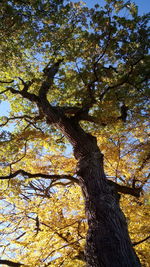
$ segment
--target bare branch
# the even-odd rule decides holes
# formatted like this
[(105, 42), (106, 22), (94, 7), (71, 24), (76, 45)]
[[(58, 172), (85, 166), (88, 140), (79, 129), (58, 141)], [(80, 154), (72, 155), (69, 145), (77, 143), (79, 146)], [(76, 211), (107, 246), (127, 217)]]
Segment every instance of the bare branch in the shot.
[(4, 91), (0, 92), (0, 95), (5, 93), (6, 92), (10, 90), (9, 88), (5, 89)]
[(12, 120), (23, 119), (31, 119), (32, 120), (36, 118), (31, 118), (33, 117), (26, 115), (22, 115), (24, 116), (16, 116), (8, 118), (9, 117), (4, 117), (6, 121), (7, 122), (5, 122), (1, 124), (0, 123), (0, 127), (5, 126), (8, 122)]
[(84, 262), (86, 262), (86, 259), (84, 251), (79, 251), (78, 254), (73, 258)]
[(101, 121), (97, 118), (93, 116), (89, 115), (85, 113), (81, 113), (79, 117), (79, 120), (81, 120), (95, 123), (104, 127), (107, 125), (107, 124)]
[(144, 242), (149, 239), (150, 239), (150, 235), (145, 238), (137, 242), (135, 242), (131, 245), (135, 246), (140, 244)]
[(9, 87), (7, 88), (11, 93), (15, 94), (19, 94), (25, 98), (31, 101), (31, 102), (35, 102), (38, 103), (39, 101), (39, 100), (38, 96), (32, 93), (30, 93), (23, 89), (24, 90), (19, 91), (13, 88), (14, 87)]
[(23, 233), (16, 238), (14, 239), (17, 240), (18, 240), (26, 234), (26, 232)]
[(108, 180), (108, 184), (111, 186), (113, 186), (116, 191), (120, 193), (127, 194), (137, 197), (140, 197), (140, 193), (142, 192), (142, 188), (141, 187), (139, 188), (133, 188), (121, 185), (118, 184), (110, 180)]
[(21, 169), (19, 170), (18, 170), (15, 172), (9, 175), (5, 176), (0, 176), (0, 179), (3, 180), (7, 179), (11, 179), (15, 177), (20, 174), (21, 175), (25, 176), (29, 178), (35, 178), (39, 177), (47, 179), (67, 179), (73, 182), (78, 184), (79, 183), (78, 179), (73, 177), (74, 176), (63, 174), (65, 175), (61, 174), (63, 175), (51, 175), (47, 174), (39, 173), (32, 174)]
[(24, 86), (22, 91), (27, 92), (30, 86), (34, 83), (34, 79), (33, 79), (30, 81), (26, 82), (20, 77), (17, 78), (22, 82), (23, 86)]
[[(25, 265), (21, 263), (17, 263), (9, 260), (4, 260), (0, 259), (0, 264), (4, 264), (8, 266), (15, 267), (19, 267), (24, 265), (25, 267)], [(26, 264), (26, 266), (27, 266), (27, 265)]]
[(4, 81), (0, 80), (0, 83), (10, 83), (14, 82), (14, 80), (8, 81)]
[(26, 156), (27, 148), (27, 139), (25, 142), (24, 148), (24, 152), (22, 156), (18, 159), (11, 163), (10, 164), (10, 171), (12, 166), (13, 165), (19, 162)]
[(36, 126), (36, 123), (33, 122), (27, 119), (24, 120), (29, 124), (25, 127), (24, 131), (25, 130), (29, 127), (32, 126), (36, 129), (39, 130), (43, 135), (44, 133), (40, 127)]
[(55, 186), (59, 185), (64, 186), (71, 185), (72, 184), (71, 180), (70, 182), (58, 182), (52, 183), (52, 186)]

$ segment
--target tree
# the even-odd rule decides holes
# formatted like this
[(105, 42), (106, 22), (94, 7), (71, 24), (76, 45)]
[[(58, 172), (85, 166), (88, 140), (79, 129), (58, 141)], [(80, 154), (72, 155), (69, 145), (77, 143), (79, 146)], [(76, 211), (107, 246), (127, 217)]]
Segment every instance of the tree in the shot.
[[(148, 15), (139, 16), (135, 4), (127, 2), (107, 0), (103, 9), (97, 5), (91, 10), (79, 3), (66, 3), (62, 0), (54, 1), (22, 1), (12, 0), (1, 2), (1, 17), (3, 21), (0, 31), (2, 37), (1, 42), (1, 100), (9, 102), (11, 111), (8, 116), (1, 117), (1, 147), (1, 185), (3, 189), (1, 196), (5, 209), (1, 214), (2, 221), (8, 226), (8, 232), (2, 228), (3, 235), (12, 234), (14, 246), (9, 243), (3, 245), (5, 251), (6, 247), (10, 245), (10, 251), (19, 251), (17, 245), (24, 247), (24, 251), (20, 251), (17, 263), (5, 260), (0, 261), (11, 266), (20, 266), (25, 254), (28, 259), (23, 264), (38, 266), (60, 265), (70, 266), (69, 257), (76, 261), (76, 266), (82, 266), (77, 260), (85, 260), (88, 266), (94, 267), (105, 266), (117, 267), (134, 266), (141, 266), (129, 236), (127, 222), (120, 206), (120, 194), (127, 194), (138, 199), (142, 193), (147, 192), (148, 170), (147, 164), (149, 159), (148, 144), (148, 84), (149, 64), (148, 48), (149, 44), (147, 27)], [(34, 250), (39, 251), (38, 243), (43, 239), (44, 246), (52, 241), (51, 250), (47, 255), (34, 256), (30, 257), (30, 251)], [(142, 196), (140, 200), (132, 200), (132, 206), (126, 198), (122, 198), (126, 205), (130, 205), (130, 211), (134, 202), (146, 209), (148, 200)], [(81, 194), (79, 190), (79, 185), (83, 194), (85, 206), (85, 215), (80, 211), (81, 205)], [(85, 218), (88, 224), (86, 239), (85, 254), (83, 250), (84, 234), (86, 231)], [(67, 155), (71, 144), (75, 159), (71, 158), (67, 159)], [(72, 203), (69, 196), (71, 191), (75, 196)], [(146, 227), (144, 240), (149, 240)], [(65, 253), (61, 262), (60, 248)], [(58, 248), (58, 240), (63, 244)], [(71, 249), (66, 250), (68, 243)], [(76, 256), (73, 251), (78, 251)]]

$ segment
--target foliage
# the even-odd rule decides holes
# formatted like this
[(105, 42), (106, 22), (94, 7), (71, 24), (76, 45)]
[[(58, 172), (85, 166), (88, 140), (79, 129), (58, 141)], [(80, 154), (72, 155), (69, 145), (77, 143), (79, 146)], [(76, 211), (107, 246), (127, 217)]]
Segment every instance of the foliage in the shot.
[[(1, 191), (0, 189), (1, 207), (0, 219), (1, 247), (2, 258), (24, 263), (30, 266), (85, 266), (83, 251), (87, 227), (84, 211), (84, 203), (76, 175), (76, 161), (73, 156), (69, 142), (53, 124), (49, 124), (46, 117), (39, 108), (36, 102), (23, 95), (26, 89), (30, 95), (38, 96), (44, 77), (43, 70), (63, 59), (47, 94), (48, 99), (52, 106), (62, 112), (69, 118), (74, 117), (79, 120), (84, 130), (96, 136), (100, 148), (104, 155), (105, 171), (109, 179), (124, 187), (143, 190), (139, 198), (127, 195), (122, 196), (121, 203), (128, 220), (130, 233), (133, 243), (148, 237), (149, 229), (147, 225), (148, 215), (148, 162), (149, 158), (148, 95), (149, 58), (148, 51), (149, 45), (147, 24), (149, 15), (138, 16), (137, 7), (132, 3), (120, 1), (107, 0), (104, 9), (97, 5), (91, 9), (80, 3), (68, 3), (61, 0), (7, 1), (2, 0), (0, 4), (0, 15), (2, 22), (0, 29), (1, 60), (0, 89), (0, 99), (10, 104), (9, 116), (1, 116), (0, 121), (1, 130), (0, 137)], [(143, 265), (148, 267), (148, 240), (135, 246)], [(24, 170), (13, 177), (18, 170)], [(27, 174), (38, 174), (33, 177)], [(37, 225), (37, 219), (39, 223), (39, 229)]]

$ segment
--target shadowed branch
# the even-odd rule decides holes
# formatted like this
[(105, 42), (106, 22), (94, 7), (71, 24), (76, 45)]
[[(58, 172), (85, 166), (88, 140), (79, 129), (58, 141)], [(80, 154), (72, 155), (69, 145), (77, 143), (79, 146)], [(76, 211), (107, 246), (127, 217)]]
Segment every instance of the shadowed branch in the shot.
[(29, 178), (35, 178), (39, 177), (47, 179), (67, 179), (73, 182), (78, 183), (78, 179), (73, 177), (74, 176), (62, 174), (63, 175), (51, 175), (47, 174), (39, 173), (32, 174), (21, 169), (19, 170), (18, 170), (15, 172), (9, 175), (5, 176), (0, 176), (0, 179), (3, 180), (7, 179), (11, 179), (17, 176), (17, 175), (21, 175), (26, 177)]
[(150, 240), (150, 235), (145, 238), (137, 242), (134, 242), (133, 245), (134, 246), (138, 245), (148, 240), (149, 238)]
[(9, 260), (4, 260), (0, 259), (0, 264), (4, 264), (11, 267), (17, 267), (24, 266), (28, 266), (21, 263), (17, 263)]

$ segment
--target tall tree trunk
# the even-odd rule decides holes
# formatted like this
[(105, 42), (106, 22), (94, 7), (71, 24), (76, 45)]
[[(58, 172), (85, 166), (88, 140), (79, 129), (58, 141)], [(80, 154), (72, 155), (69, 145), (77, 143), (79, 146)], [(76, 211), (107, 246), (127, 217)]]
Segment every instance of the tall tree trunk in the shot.
[(75, 133), (72, 124), (71, 128), (63, 124), (63, 128), (61, 125), (61, 129), (71, 142), (74, 148), (74, 154), (77, 160), (78, 160), (77, 171), (78, 176), (85, 200), (85, 209), (89, 227), (86, 242), (86, 252), (85, 250), (87, 265), (89, 267), (137, 267), (141, 266), (138, 258), (133, 248), (128, 232), (127, 223), (124, 215), (119, 206), (119, 194), (108, 185), (103, 166), (103, 155), (97, 145), (96, 138), (84, 132), (82, 128), (79, 125), (75, 127)]
[(126, 220), (124, 215), (119, 206), (119, 196), (113, 189), (108, 186), (106, 178), (103, 169), (103, 158), (101, 153), (93, 148), (93, 153), (88, 154), (87, 156), (80, 159), (78, 163), (78, 174), (85, 200), (85, 206), (89, 229), (88, 230), (86, 242), (86, 258), (88, 267), (126, 267), (141, 266), (138, 258), (135, 253), (129, 237)]
[(85, 132), (75, 120), (69, 119), (62, 115), (54, 113), (52, 109), (50, 109), (44, 103), (43, 110), (47, 118), (47, 123), (53, 119), (55, 125), (68, 139), (72, 145), (74, 150), (74, 157), (78, 160), (77, 171), (78, 176), (85, 200), (85, 209), (89, 227), (86, 242), (86, 252), (85, 250), (87, 265), (89, 267), (137, 267), (141, 266), (138, 258), (133, 248), (129, 235), (125, 217), (119, 206), (119, 195), (108, 185), (103, 166), (103, 156), (98, 147), (97, 144), (96, 138)]

